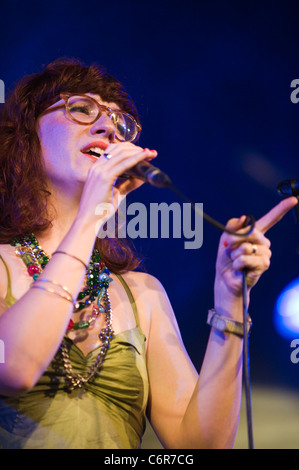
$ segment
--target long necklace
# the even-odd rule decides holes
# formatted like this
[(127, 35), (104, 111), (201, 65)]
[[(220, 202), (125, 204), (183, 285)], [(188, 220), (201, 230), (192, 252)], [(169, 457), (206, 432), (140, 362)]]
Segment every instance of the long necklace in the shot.
[[(71, 363), (66, 343), (64, 339), (60, 347), (63, 364), (66, 374), (66, 383), (69, 390), (73, 390), (78, 387), (82, 387), (82, 385), (93, 377), (102, 365), (110, 345), (110, 341), (113, 335), (112, 322), (112, 310), (108, 291), (109, 283), (113, 280), (110, 276), (110, 272), (101, 258), (98, 251), (95, 247), (88, 267), (85, 285), (78, 295), (74, 313), (92, 305), (92, 313), (86, 320), (77, 322), (69, 321), (68, 330), (73, 329), (83, 329), (93, 326), (97, 317), (101, 313), (105, 314), (105, 327), (100, 330), (99, 335), (102, 345), (99, 354), (85, 376), (83, 376), (74, 372)], [(28, 274), (36, 281), (46, 265), (50, 258), (44, 251), (39, 244), (35, 236), (32, 234), (21, 237), (15, 238), (11, 241), (11, 245), (15, 247), (15, 253), (21, 257), (27, 268)]]

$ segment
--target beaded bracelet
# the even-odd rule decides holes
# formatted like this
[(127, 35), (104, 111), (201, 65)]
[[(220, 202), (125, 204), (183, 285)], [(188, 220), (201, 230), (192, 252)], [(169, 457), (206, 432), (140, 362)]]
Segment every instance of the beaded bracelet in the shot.
[[(38, 288), (49, 292), (59, 296), (67, 300), (72, 303), (75, 308), (79, 307), (76, 301), (72, 295), (65, 286), (62, 285), (54, 281), (49, 280), (44, 278), (38, 278), (38, 280), (33, 283), (31, 287), (32, 288)], [(58, 287), (68, 294), (66, 295), (56, 290), (51, 289), (40, 285), (39, 284), (40, 281), (50, 283)]]
[(52, 256), (56, 254), (63, 254), (73, 258), (78, 261), (84, 266), (86, 270), (88, 270), (88, 266), (79, 258), (73, 255), (63, 251), (58, 250), (60, 251), (55, 251), (52, 255)]

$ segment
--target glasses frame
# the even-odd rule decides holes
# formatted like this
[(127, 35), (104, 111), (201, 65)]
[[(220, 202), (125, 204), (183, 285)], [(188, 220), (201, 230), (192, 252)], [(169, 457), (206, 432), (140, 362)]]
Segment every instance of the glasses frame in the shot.
[[(43, 111), (39, 116), (42, 116), (58, 109), (65, 108), (66, 111), (71, 120), (79, 124), (88, 126), (93, 124), (99, 119), (103, 112), (111, 119), (111, 115), (118, 112), (131, 118), (135, 124), (136, 128), (136, 135), (130, 140), (122, 140), (115, 135), (116, 139), (121, 142), (134, 142), (137, 138), (141, 132), (142, 127), (131, 114), (118, 110), (113, 110), (109, 107), (98, 103), (98, 101), (91, 97), (85, 94), (66, 93), (62, 93), (58, 96), (65, 102), (63, 104), (52, 106)], [(80, 121), (73, 117), (70, 111), (68, 101), (72, 96), (76, 96), (86, 98), (90, 100), (95, 104), (98, 109), (97, 116), (91, 121), (87, 123)]]

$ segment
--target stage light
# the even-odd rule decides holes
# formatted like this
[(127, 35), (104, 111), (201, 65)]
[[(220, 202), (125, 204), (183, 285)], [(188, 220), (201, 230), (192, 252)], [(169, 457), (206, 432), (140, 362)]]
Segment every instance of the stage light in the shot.
[(274, 324), (277, 331), (281, 336), (290, 339), (297, 337), (299, 338), (299, 278), (297, 278), (287, 285), (283, 290), (277, 299), (275, 306), (274, 315)]

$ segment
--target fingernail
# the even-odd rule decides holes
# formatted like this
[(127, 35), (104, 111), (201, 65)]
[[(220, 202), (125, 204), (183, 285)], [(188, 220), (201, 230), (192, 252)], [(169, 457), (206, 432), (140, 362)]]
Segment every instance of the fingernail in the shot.
[(226, 239), (223, 244), (226, 248), (228, 246), (228, 242)]

